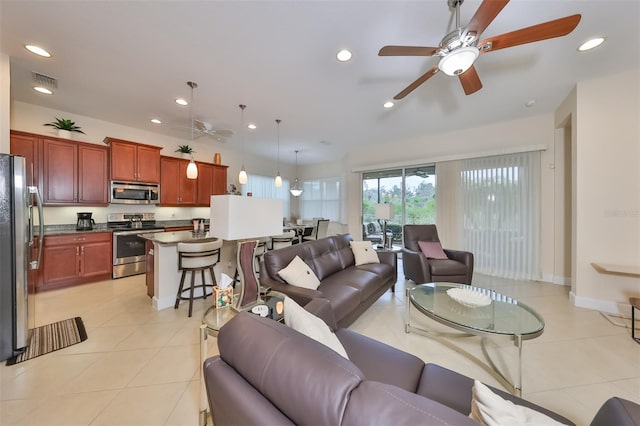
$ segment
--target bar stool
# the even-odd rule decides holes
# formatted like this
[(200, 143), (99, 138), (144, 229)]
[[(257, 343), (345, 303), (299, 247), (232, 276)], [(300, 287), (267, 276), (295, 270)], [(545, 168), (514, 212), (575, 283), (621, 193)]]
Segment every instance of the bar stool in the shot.
[(636, 337), (635, 316), (635, 310), (640, 310), (640, 297), (631, 297), (629, 300), (631, 307), (631, 320), (632, 338), (638, 343), (640, 343), (640, 337)]
[[(207, 293), (206, 287), (212, 287), (217, 284), (214, 271), (214, 267), (220, 260), (220, 250), (223, 243), (223, 239), (218, 239), (214, 241), (201, 243), (177, 243), (178, 259), (178, 270), (182, 271), (181, 279), (176, 298), (174, 309), (177, 309), (181, 300), (189, 300), (189, 305), (188, 316), (192, 317), (193, 300), (207, 297), (211, 293)], [(199, 270), (201, 274), (201, 281), (202, 295), (194, 297), (195, 281), (195, 274)], [(205, 270), (208, 270), (212, 278), (212, 284), (205, 284)], [(190, 287), (184, 288), (184, 284), (187, 273), (191, 273)], [(182, 296), (185, 291), (189, 291), (189, 296)]]

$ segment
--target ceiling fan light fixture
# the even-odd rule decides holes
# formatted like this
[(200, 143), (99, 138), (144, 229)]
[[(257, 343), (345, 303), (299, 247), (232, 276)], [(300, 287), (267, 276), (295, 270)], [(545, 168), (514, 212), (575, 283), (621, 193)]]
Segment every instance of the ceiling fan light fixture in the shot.
[(604, 37), (593, 37), (583, 43), (578, 47), (578, 51), (583, 52), (583, 51), (587, 51), (595, 48), (599, 46), (603, 43), (604, 43), (605, 39)]
[(476, 59), (479, 55), (479, 49), (473, 45), (468, 47), (463, 47), (452, 51), (445, 55), (439, 62), (438, 67), (441, 71), (450, 76), (456, 76), (461, 74), (468, 70), (473, 64)]

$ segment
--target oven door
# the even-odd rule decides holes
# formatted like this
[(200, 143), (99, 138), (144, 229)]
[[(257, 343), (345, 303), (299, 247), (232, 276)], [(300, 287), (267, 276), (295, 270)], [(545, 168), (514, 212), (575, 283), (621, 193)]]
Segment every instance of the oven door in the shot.
[(113, 231), (113, 278), (117, 278), (145, 273), (146, 271), (146, 255), (145, 246), (146, 240), (140, 237), (139, 234), (157, 232), (162, 232), (164, 229), (150, 229), (140, 230)]

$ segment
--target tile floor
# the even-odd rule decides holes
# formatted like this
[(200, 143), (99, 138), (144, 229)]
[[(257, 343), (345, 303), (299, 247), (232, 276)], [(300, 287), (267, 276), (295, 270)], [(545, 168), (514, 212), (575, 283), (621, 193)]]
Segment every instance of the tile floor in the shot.
[[(211, 301), (197, 301), (192, 319), (187, 318), (186, 305), (157, 312), (150, 306), (143, 275), (38, 294), (36, 298), (36, 326), (76, 316), (82, 317), (88, 332), (88, 340), (74, 346), (9, 367), (0, 365), (0, 425), (197, 425), (199, 406), (199, 318)], [(615, 325), (598, 312), (570, 306), (566, 287), (549, 284), (498, 279), (475, 274), (474, 284), (499, 291), (530, 305), (545, 317), (546, 327), (544, 335), (524, 343), (523, 360), (523, 397), (564, 415), (580, 425), (587, 425), (603, 401), (614, 395), (640, 402), (640, 346), (630, 338), (630, 328)], [(403, 332), (405, 280), (400, 275), (396, 293), (387, 292), (352, 325), (352, 329), (413, 353), (429, 362), (434, 362), (494, 385), (499, 386), (489, 374), (460, 353), (427, 337)], [(508, 367), (515, 358), (513, 346), (503, 342), (494, 342), (495, 353)], [(465, 350), (473, 354), (479, 353), (478, 337), (455, 340)], [(210, 355), (217, 353), (215, 338), (208, 339)]]

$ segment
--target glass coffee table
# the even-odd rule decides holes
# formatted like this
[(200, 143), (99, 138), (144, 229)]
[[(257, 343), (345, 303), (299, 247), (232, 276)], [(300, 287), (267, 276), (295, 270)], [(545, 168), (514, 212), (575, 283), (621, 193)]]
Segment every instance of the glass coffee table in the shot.
[[(538, 337), (543, 333), (545, 325), (543, 318), (532, 308), (512, 298), (491, 290), (455, 283), (440, 282), (421, 284), (406, 290), (406, 310), (405, 333), (414, 332), (431, 337), (471, 358), (505, 386), (512, 394), (521, 395), (522, 383), (521, 365), (522, 361), (522, 341)], [(516, 348), (516, 370), (512, 382), (503, 374), (492, 359), (486, 347), (487, 339), (492, 336), (505, 336), (513, 341)], [(463, 337), (466, 336), (482, 336), (482, 349), (488, 364), (454, 344), (443, 337)], [(422, 328), (411, 322), (411, 311), (414, 309), (428, 318), (465, 334), (444, 333), (428, 328)], [(483, 306), (475, 305), (471, 299), (468, 304), (464, 299), (457, 301), (446, 292), (451, 289), (461, 289), (482, 300)]]

